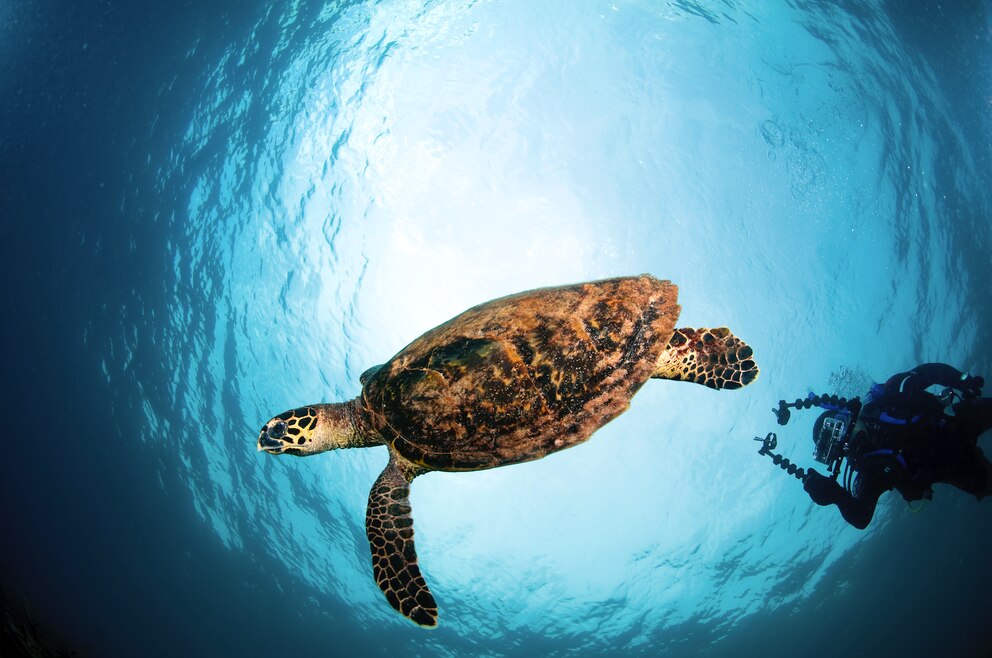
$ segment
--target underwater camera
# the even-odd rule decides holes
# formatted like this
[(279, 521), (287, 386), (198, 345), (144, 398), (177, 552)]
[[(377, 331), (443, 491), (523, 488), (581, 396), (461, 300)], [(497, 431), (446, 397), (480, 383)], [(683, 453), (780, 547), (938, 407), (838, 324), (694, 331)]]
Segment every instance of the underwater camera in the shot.
[[(790, 409), (809, 409), (815, 406), (835, 413), (822, 416), (818, 419), (814, 431), (815, 450), (813, 455), (815, 460), (828, 466), (831, 475), (835, 480), (840, 473), (842, 463), (847, 454), (849, 439), (862, 407), (860, 399), (856, 397), (849, 401), (834, 395), (815, 395), (811, 392), (806, 399), (797, 399), (793, 404), (780, 399), (778, 406), (772, 409), (779, 425), (786, 425), (791, 417)], [(754, 440), (763, 442), (758, 454), (769, 456), (776, 465), (800, 480), (805, 480), (806, 472), (784, 457), (773, 452), (777, 445), (777, 434), (770, 432), (763, 438), (756, 436)]]
[(824, 418), (819, 433), (815, 433), (815, 447), (813, 455), (816, 461), (829, 466), (842, 457), (847, 451), (847, 441), (850, 425), (850, 414), (845, 412), (839, 412), (835, 416)]

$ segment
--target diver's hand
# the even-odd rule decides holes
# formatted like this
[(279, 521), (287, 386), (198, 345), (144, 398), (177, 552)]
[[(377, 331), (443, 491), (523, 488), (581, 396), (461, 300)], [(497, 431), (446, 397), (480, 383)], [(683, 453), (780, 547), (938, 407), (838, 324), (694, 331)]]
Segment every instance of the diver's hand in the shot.
[(961, 381), (961, 389), (966, 399), (970, 399), (980, 397), (985, 383), (984, 378), (980, 376), (975, 376), (965, 375)]
[(829, 505), (837, 502), (840, 491), (840, 487), (835, 481), (828, 477), (821, 474), (814, 469), (810, 468), (806, 472), (803, 482), (804, 489), (810, 497), (813, 502), (822, 506)]

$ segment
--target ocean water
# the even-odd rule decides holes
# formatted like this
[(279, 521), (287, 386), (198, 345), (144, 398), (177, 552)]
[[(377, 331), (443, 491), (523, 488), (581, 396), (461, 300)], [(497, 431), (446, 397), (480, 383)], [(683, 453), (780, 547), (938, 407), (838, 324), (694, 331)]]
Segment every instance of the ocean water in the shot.
[[(5, 319), (3, 333), (5, 448), (0, 454), (0, 582), (8, 622), (3, 649), (16, 656), (19, 632), (81, 655), (582, 656), (992, 656), (992, 507), (943, 484), (918, 513), (889, 493), (866, 532), (847, 527), (835, 509), (814, 507), (798, 483), (759, 455), (753, 437), (778, 430), (780, 453), (811, 467), (811, 411), (779, 429), (769, 409), (812, 390), (850, 396), (920, 362), (943, 361), (991, 378), (992, 258), (992, 6), (987, 2), (843, 2), (422, 0), (132, 3), (23, 1), (0, 3), (0, 214)], [(369, 488), (387, 460), (384, 447), (278, 460), (254, 450), (258, 427), (284, 408), (357, 396), (359, 373), (385, 360), (424, 331), (478, 302), (524, 289), (644, 272), (678, 283), (683, 326), (728, 326), (754, 348), (762, 376), (745, 390), (727, 392), (651, 380), (622, 415), (581, 446), (532, 463), (477, 473), (425, 475), (411, 487), (420, 565), (440, 605), (440, 628), (422, 631), (392, 611), (372, 579), (363, 519)]]

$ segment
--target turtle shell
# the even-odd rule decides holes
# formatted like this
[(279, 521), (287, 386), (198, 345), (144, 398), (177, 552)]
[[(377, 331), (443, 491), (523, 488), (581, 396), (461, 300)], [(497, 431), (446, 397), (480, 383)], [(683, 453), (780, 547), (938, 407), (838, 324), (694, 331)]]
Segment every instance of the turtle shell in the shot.
[(369, 426), (408, 460), (434, 470), (478, 470), (535, 459), (586, 440), (595, 430), (627, 409), (630, 399), (654, 372), (659, 357), (673, 333), (679, 313), (676, 285), (644, 275), (528, 291), (478, 305), (419, 337), (366, 379), (361, 394)]

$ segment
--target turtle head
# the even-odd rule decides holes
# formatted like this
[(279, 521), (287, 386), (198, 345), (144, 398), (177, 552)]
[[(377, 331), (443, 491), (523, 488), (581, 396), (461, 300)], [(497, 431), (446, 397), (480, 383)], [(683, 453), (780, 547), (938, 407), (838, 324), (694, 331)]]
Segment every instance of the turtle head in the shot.
[(284, 412), (272, 418), (261, 428), (257, 442), (257, 449), (272, 454), (289, 454), (301, 456), (313, 453), (314, 437), (320, 424), (320, 418), (315, 406), (306, 406)]
[(298, 456), (307, 456), (338, 448), (357, 447), (371, 444), (359, 439), (354, 423), (354, 412), (350, 403), (310, 405), (286, 411), (274, 417), (262, 426), (257, 439), (257, 449), (274, 455), (287, 454)]

